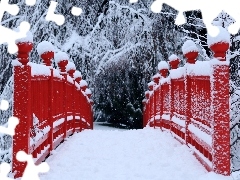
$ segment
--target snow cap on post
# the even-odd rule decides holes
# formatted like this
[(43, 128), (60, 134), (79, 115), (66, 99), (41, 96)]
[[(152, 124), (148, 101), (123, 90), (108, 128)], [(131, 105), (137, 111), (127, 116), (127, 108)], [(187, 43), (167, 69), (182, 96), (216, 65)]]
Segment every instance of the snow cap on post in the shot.
[(91, 90), (87, 88), (85, 91), (85, 93), (88, 97), (90, 99), (92, 94)]
[(219, 34), (215, 37), (211, 37), (209, 34), (207, 39), (209, 48), (213, 51), (214, 55), (214, 57), (220, 60), (221, 61), (225, 61), (226, 59), (226, 53), (229, 48), (230, 40), (230, 33), (224, 28), (219, 26)]
[(145, 94), (146, 99), (149, 99), (150, 93), (149, 91), (146, 91)]
[(57, 53), (56, 53), (54, 57), (55, 61), (55, 62), (58, 66), (58, 67), (60, 70), (62, 74), (66, 74), (66, 67), (68, 63), (69, 57), (65, 52), (61, 52), (61, 51)]
[(162, 77), (166, 78), (167, 77), (168, 69), (169, 71), (169, 66), (167, 62), (165, 61), (161, 61), (158, 65), (158, 69)]
[[(29, 54), (31, 51), (33, 47), (33, 36), (31, 32), (30, 31), (28, 32), (27, 33), (25, 38), (18, 39), (15, 41), (17, 46), (18, 46), (18, 53), (17, 58), (18, 56), (18, 61), (23, 65), (27, 65), (27, 64), (29, 61)], [(19, 29), (16, 29), (16, 31), (19, 31)]]
[(196, 60), (197, 56), (198, 58), (198, 53), (199, 53), (198, 49), (195, 43), (191, 40), (187, 40), (183, 45), (182, 47), (182, 51), (184, 55), (187, 59), (187, 62), (190, 64), (195, 64)]
[(142, 102), (143, 105), (145, 105), (147, 101), (146, 99), (143, 99)]
[(90, 101), (91, 106), (95, 105), (94, 104), (94, 102), (91, 98)]
[(82, 79), (82, 75), (80, 71), (75, 71), (74, 76), (75, 81), (79, 84), (80, 84), (80, 82)]
[[(18, 39), (14, 42), (16, 42), (16, 44), (21, 43), (28, 43), (33, 44), (33, 35), (29, 30), (26, 34), (26, 37)], [(16, 31), (19, 32), (19, 28), (16, 28)]]
[(152, 80), (150, 83), (148, 83), (149, 90), (152, 91), (153, 91), (153, 88), (155, 84)]
[(74, 63), (72, 62), (68, 62), (67, 67), (66, 65), (66, 70), (70, 77), (74, 78), (74, 74), (76, 70), (76, 67)]
[(169, 58), (169, 63), (171, 67), (171, 69), (177, 69), (180, 63), (180, 59), (178, 58), (179, 57), (174, 54), (172, 54)]
[(52, 45), (53, 44), (47, 41), (42, 41), (42, 42), (38, 44), (37, 49), (37, 51), (39, 55), (43, 60), (43, 63), (47, 66), (51, 66), (52, 62), (52, 60), (54, 57), (54, 46)]
[(154, 83), (158, 85), (159, 83), (159, 79), (160, 81), (161, 75), (158, 73), (154, 75), (153, 78)]
[(87, 88), (88, 85), (86, 81), (85, 80), (81, 80), (80, 82), (80, 86), (81, 90), (85, 92)]

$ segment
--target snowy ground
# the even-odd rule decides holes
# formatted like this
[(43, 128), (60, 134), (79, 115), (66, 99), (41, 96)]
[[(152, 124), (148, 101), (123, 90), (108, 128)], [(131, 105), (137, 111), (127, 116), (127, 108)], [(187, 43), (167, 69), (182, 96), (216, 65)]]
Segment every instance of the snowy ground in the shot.
[(111, 127), (109, 123), (98, 122), (94, 122), (94, 130), (102, 130), (113, 131), (111, 130), (116, 131), (126, 131), (126, 129), (119, 129), (112, 127)]
[(94, 124), (94, 130), (87, 130), (81, 133), (76, 134), (68, 139), (68, 141), (59, 146), (53, 155), (49, 157), (47, 161), (51, 168), (49, 173), (40, 176), (40, 180), (125, 180), (232, 180), (232, 178), (220, 176), (213, 173), (207, 173), (200, 163), (196, 160), (190, 151), (186, 146), (182, 145), (172, 138), (170, 134), (166, 132), (162, 132), (158, 129), (152, 129), (146, 128), (142, 130), (118, 130), (97, 124)]

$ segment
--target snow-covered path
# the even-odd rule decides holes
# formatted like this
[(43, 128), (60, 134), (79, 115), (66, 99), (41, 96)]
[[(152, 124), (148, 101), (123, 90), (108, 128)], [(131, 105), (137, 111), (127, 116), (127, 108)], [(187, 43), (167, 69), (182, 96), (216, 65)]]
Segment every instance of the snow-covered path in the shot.
[(40, 176), (41, 180), (229, 180), (233, 178), (220, 176), (213, 173), (207, 173), (200, 163), (195, 159), (187, 147), (178, 143), (168, 132), (162, 132), (158, 129), (152, 129), (146, 128), (142, 130), (122, 130), (118, 131), (112, 128), (104, 127), (103, 131), (101, 126), (95, 124), (95, 130), (89, 130), (76, 134), (68, 139), (68, 141), (59, 146), (52, 156), (47, 161), (51, 168), (49, 173)]

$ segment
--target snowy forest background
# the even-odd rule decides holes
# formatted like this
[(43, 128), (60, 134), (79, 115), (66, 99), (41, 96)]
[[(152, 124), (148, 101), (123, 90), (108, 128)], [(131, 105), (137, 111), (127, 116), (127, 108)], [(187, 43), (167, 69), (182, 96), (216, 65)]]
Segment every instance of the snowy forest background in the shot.
[[(207, 46), (207, 31), (202, 20), (201, 11), (197, 10), (185, 12), (187, 23), (181, 26), (174, 25), (174, 22), (178, 11), (170, 6), (163, 4), (162, 12), (157, 14), (151, 13), (150, 6), (153, 0), (139, 0), (139, 2), (134, 4), (129, 4), (129, 0), (117, 0), (113, 1), (105, 0), (84, 0), (78, 1), (62, 0), (58, 0), (57, 13), (63, 14), (66, 19), (64, 25), (59, 26), (52, 22), (46, 22), (45, 17), (51, 0), (37, 0), (36, 6), (30, 7), (26, 6), (24, 1), (10, 0), (10, 3), (15, 3), (19, 5), (20, 9), (19, 15), (13, 16), (5, 13), (2, 23), (5, 27), (15, 28), (24, 20), (31, 24), (31, 31), (34, 36), (34, 49), (30, 56), (32, 62), (40, 63), (40, 59), (36, 51), (36, 47), (40, 42), (45, 40), (49, 41), (58, 49), (68, 53), (78, 69), (82, 72), (83, 78), (87, 80), (93, 93), (94, 107), (95, 114), (94, 115), (95, 121), (109, 122), (117, 126), (123, 125), (129, 128), (142, 128), (142, 101), (144, 98), (144, 93), (147, 89), (147, 83), (151, 81), (151, 77), (157, 72), (157, 64), (161, 61), (167, 61), (169, 56), (174, 53), (182, 59), (182, 66), (185, 62), (182, 53), (181, 48), (184, 42), (189, 39), (194, 40), (199, 47), (200, 55), (198, 60), (205, 61), (211, 59), (211, 53)], [(240, 33), (231, 37), (232, 45), (228, 55), (231, 60), (231, 101), (232, 105), (231, 122), (231, 129), (232, 167), (233, 171), (239, 170), (240, 166), (239, 149), (240, 151), (239, 130), (239, 119), (240, 93), (239, 89), (240, 83), (238, 75), (238, 68), (240, 43)], [(0, 69), (0, 100), (5, 99), (12, 103), (13, 84), (12, 79), (12, 68), (11, 61), (17, 56), (8, 54), (6, 46), (0, 45)], [(11, 137), (6, 135), (0, 134), (0, 161), (11, 162)], [(234, 21), (227, 13), (221, 12), (215, 20), (214, 24), (227, 28)], [(7, 125), (8, 118), (12, 115), (12, 105), (8, 111), (0, 111), (0, 125)], [(73, 5), (83, 9), (83, 14), (78, 17), (74, 16), (70, 13)]]

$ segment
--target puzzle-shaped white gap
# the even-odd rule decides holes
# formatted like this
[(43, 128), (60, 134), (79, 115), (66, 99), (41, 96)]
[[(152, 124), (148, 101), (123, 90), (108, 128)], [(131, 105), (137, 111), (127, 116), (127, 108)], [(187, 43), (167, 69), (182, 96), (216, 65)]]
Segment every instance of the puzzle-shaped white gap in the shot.
[[(0, 133), (8, 134), (9, 135), (13, 136), (15, 133), (15, 129), (17, 125), (18, 123), (19, 125), (19, 121), (18, 118), (14, 117), (10, 117), (8, 121), (8, 127), (6, 127), (0, 126)], [(7, 110), (9, 108), (9, 104), (8, 101), (4, 100), (2, 100), (0, 106), (0, 110)]]
[(36, 0), (25, 0), (25, 2), (28, 6), (32, 6), (36, 4)]
[(240, 5), (240, 1), (236, 0), (222, 1), (210, 1), (184, 0), (178, 1), (180, 0), (169, 0), (165, 1), (161, 0), (155, 0), (151, 6), (151, 10), (155, 13), (159, 13), (161, 12), (162, 4), (165, 3), (178, 10), (179, 12), (175, 22), (178, 26), (179, 25), (186, 23), (186, 20), (183, 15), (183, 12), (186, 11), (201, 9), (203, 18), (209, 34), (214, 37), (218, 35), (219, 31), (220, 30), (216, 27), (212, 25), (212, 20), (216, 18), (221, 11), (224, 11), (231, 15), (236, 21), (237, 22), (233, 25), (229, 26), (228, 31), (232, 34), (236, 34), (238, 31), (240, 27), (240, 12), (237, 8), (233, 8), (232, 6), (239, 7)]
[(71, 13), (75, 16), (80, 16), (82, 12), (82, 9), (77, 7), (72, 7)]
[(35, 165), (32, 155), (29, 155), (22, 151), (19, 151), (16, 156), (17, 160), (21, 162), (27, 162), (27, 165), (23, 174), (23, 176), (21, 180), (40, 180), (39, 175), (39, 173), (44, 173), (48, 172), (50, 168), (48, 164), (45, 162), (44, 162), (39, 165)]
[[(8, 49), (9, 53), (13, 54), (17, 52), (18, 50), (18, 48), (15, 41), (18, 39), (20, 39), (26, 37), (26, 33), (30, 30), (30, 24), (27, 22), (22, 22), (19, 27), (19, 31), (17, 32), (15, 31), (0, 25), (0, 44), (8, 43)], [(17, 15), (19, 11), (19, 7), (15, 4), (8, 4), (9, 0), (1, 0), (0, 5), (0, 21), (2, 21), (2, 18), (5, 12), (7, 12), (11, 14), (12, 15)], [(29, 1), (31, 0), (27, 0)]]
[[(44, 162), (39, 165), (35, 165), (32, 155), (29, 155), (22, 151), (19, 151), (17, 154), (17, 160), (21, 162), (27, 162), (27, 165), (24, 171), (23, 176), (21, 179), (22, 180), (40, 180), (39, 175), (39, 173), (44, 173), (48, 172), (50, 168), (48, 164), (45, 162)], [(9, 164), (5, 163), (2, 163), (0, 166), (0, 179), (3, 180), (14, 180), (10, 178), (9, 179), (8, 175), (10, 171), (11, 168)]]

